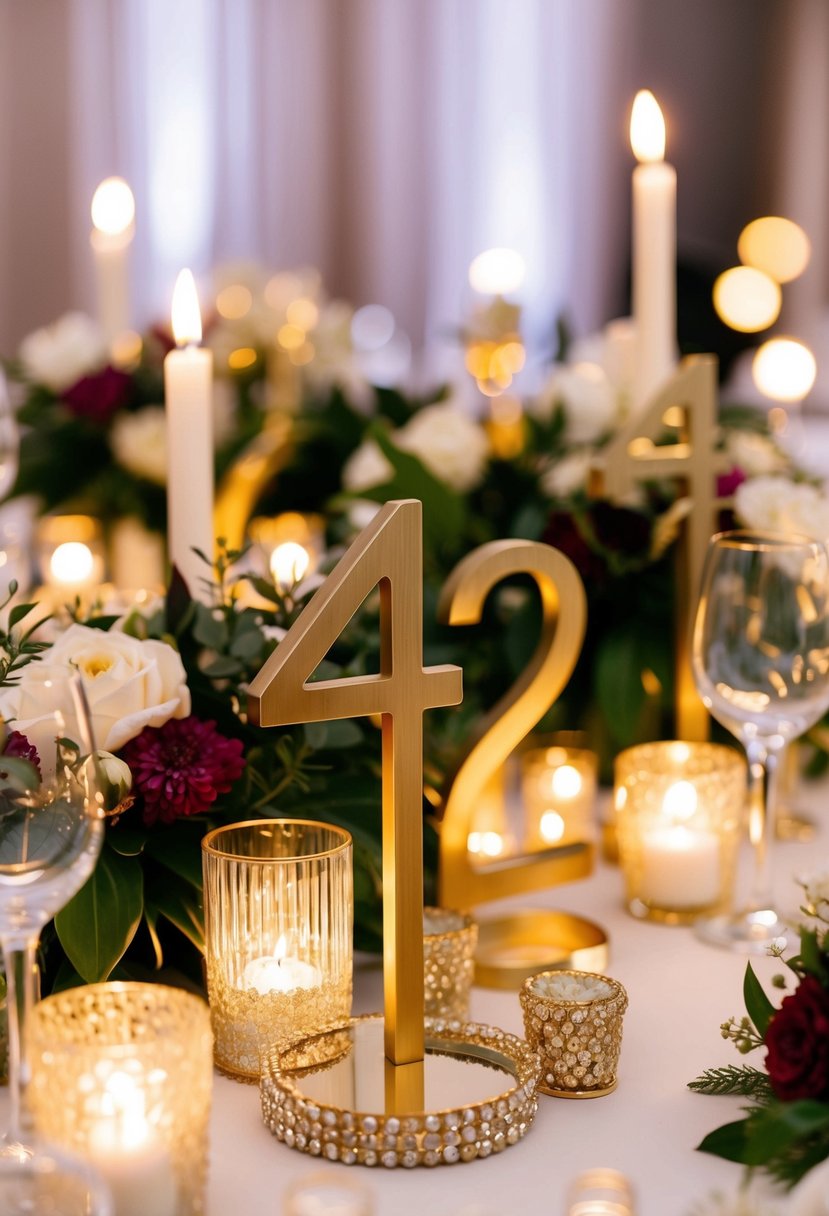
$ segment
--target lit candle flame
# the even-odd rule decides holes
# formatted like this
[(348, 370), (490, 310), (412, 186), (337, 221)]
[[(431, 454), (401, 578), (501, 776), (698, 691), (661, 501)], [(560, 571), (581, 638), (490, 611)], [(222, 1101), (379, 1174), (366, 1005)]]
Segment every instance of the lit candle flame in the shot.
[(664, 159), (666, 138), (665, 123), (661, 109), (651, 90), (640, 90), (635, 97), (632, 109), (630, 125), (630, 139), (633, 152), (640, 163), (661, 161)]
[(57, 546), (50, 558), (50, 571), (55, 581), (64, 584), (82, 584), (91, 579), (94, 568), (94, 558), (91, 550), (87, 545), (81, 542), (65, 542)]
[(270, 557), (270, 567), (277, 589), (284, 592), (289, 590), (301, 581), (308, 570), (311, 560), (310, 555), (304, 547), (296, 542), (288, 541), (277, 546)]
[(94, 227), (100, 232), (110, 236), (118, 236), (127, 232), (135, 218), (135, 204), (132, 192), (126, 181), (119, 177), (109, 177), (100, 183), (93, 196), (91, 206), (91, 214)]
[(690, 819), (696, 813), (698, 802), (697, 788), (690, 782), (685, 780), (680, 780), (669, 787), (664, 796), (662, 810), (665, 817), (675, 824)]
[(183, 269), (177, 277), (172, 300), (172, 329), (177, 346), (183, 347), (200, 343), (202, 338), (202, 325), (197, 290), (192, 272), (188, 269)]

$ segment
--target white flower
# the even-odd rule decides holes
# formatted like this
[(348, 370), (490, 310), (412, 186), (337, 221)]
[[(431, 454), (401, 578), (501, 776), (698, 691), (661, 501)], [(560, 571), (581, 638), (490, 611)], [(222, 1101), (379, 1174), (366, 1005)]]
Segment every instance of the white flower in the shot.
[(72, 704), (56, 704), (56, 690), (68, 689), (67, 679), (75, 670), (80, 673), (91, 713), (95, 743), (108, 751), (116, 751), (148, 726), (159, 727), (172, 718), (184, 718), (190, 713), (191, 700), (183, 664), (178, 652), (166, 643), (154, 640), (139, 640), (119, 632), (114, 633), (73, 624), (38, 661), (23, 668), (19, 685), (0, 691), (0, 714), (4, 720), (14, 719), (14, 727), (28, 737), (43, 758), (47, 757), (54, 738), (53, 713), (57, 707), (65, 713), (68, 735), (73, 738), (71, 723), (76, 721)]
[(83, 766), (84, 773), (88, 773), (102, 795), (104, 808), (108, 812), (113, 812), (118, 809), (131, 792), (133, 782), (131, 771), (125, 762), (108, 751), (97, 750), (93, 758), (88, 756)]
[(591, 443), (611, 429), (617, 419), (618, 407), (616, 392), (604, 370), (593, 362), (559, 366), (546, 384), (534, 407), (537, 417), (550, 418), (556, 404), (561, 404), (565, 410), (567, 439), (574, 444)]
[(325, 392), (337, 385), (363, 413), (369, 413), (373, 399), (370, 388), (361, 369), (360, 360), (353, 347), (351, 331), (353, 308), (344, 301), (331, 301), (320, 306), (317, 322), (306, 336), (313, 348), (313, 358), (302, 368), (308, 384), (316, 392)]
[(489, 455), (489, 441), (483, 427), (468, 418), (451, 404), (440, 403), (422, 408), (392, 438), (397, 447), (417, 457), (434, 476), (461, 492), (466, 492), (479, 483), (484, 473)]
[(350, 455), (343, 468), (342, 477), (344, 489), (356, 493), (388, 482), (394, 474), (394, 469), (375, 440), (367, 440)]
[(804, 890), (806, 903), (819, 910), (819, 905), (829, 905), (829, 871), (822, 871), (803, 876), (798, 881)]
[(35, 331), (26, 337), (20, 347), (19, 355), (26, 377), (33, 382), (42, 384), (58, 393), (70, 387), (85, 375), (104, 366), (107, 358), (106, 341), (100, 328), (92, 318), (80, 312), (68, 312), (51, 325)]
[(124, 468), (135, 475), (164, 486), (167, 480), (167, 449), (165, 409), (161, 406), (148, 406), (135, 412), (123, 412), (116, 416), (111, 432), (111, 445), (117, 462)]
[(734, 500), (735, 512), (744, 525), (757, 531), (799, 534), (824, 543), (829, 539), (829, 500), (815, 487), (806, 483), (796, 483), (783, 476), (760, 476), (748, 480), (737, 488)]
[(787, 457), (768, 437), (751, 431), (732, 429), (726, 436), (726, 450), (734, 465), (738, 467), (749, 477), (758, 476), (778, 472), (788, 467)]
[(579, 450), (568, 454), (548, 467), (541, 477), (541, 487), (551, 498), (565, 498), (586, 487), (593, 454), (588, 450)]

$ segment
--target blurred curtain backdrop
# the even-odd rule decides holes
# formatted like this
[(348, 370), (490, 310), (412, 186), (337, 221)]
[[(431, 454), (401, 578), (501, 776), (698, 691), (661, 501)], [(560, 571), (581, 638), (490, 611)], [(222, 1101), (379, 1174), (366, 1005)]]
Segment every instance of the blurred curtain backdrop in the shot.
[[(650, 85), (667, 107), (670, 157), (679, 168), (679, 247), (700, 252), (720, 269), (734, 260), (738, 227), (773, 203), (774, 188), (757, 164), (775, 159), (757, 140), (765, 86), (790, 90), (773, 18), (803, 10), (805, 21), (827, 16), (825, 0), (598, 0), (0, 0), (0, 351), (10, 352), (24, 333), (71, 306), (93, 307), (88, 205), (96, 183), (115, 172), (131, 181), (139, 208), (134, 254), (136, 322), (166, 316), (174, 274), (185, 263), (198, 273), (229, 259), (254, 258), (274, 268), (316, 264), (332, 294), (389, 306), (417, 346), (434, 343), (464, 316), (467, 265), (482, 248), (504, 243), (522, 251), (530, 268), (523, 296), (530, 339), (539, 351), (549, 350), (556, 317), (564, 307), (574, 330), (583, 334), (626, 309), (631, 158), (625, 129), (634, 89)], [(816, 205), (826, 216), (826, 184)]]

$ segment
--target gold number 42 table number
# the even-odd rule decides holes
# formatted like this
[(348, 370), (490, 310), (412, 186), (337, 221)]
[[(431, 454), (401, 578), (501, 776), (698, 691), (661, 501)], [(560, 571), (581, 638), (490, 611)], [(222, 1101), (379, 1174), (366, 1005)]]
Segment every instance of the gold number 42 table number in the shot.
[[(382, 848), (383, 852), (385, 1044), (387, 1058), (397, 1066), (424, 1059), (422, 793), (423, 714), (426, 709), (459, 703), (462, 698), (462, 672), (457, 666), (422, 666), (422, 585), (421, 502), (413, 500), (386, 503), (322, 585), (250, 686), (248, 702), (250, 720), (263, 727), (373, 715), (382, 718)], [(310, 677), (367, 596), (380, 586), (381, 672), (375, 675), (310, 682)]]

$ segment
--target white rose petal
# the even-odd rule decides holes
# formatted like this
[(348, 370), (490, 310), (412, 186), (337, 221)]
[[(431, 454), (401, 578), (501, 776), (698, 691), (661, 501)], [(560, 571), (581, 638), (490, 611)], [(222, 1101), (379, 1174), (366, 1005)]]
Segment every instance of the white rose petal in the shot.
[(394, 473), (394, 469), (374, 440), (368, 440), (353, 452), (343, 467), (342, 478), (344, 488), (350, 492), (355, 493), (389, 482)]
[(469, 491), (482, 480), (489, 456), (489, 441), (483, 428), (451, 405), (442, 403), (424, 407), (418, 411), (408, 423), (392, 436), (397, 447), (417, 457), (433, 475), (461, 492)]
[(26, 377), (33, 382), (42, 384), (58, 393), (70, 387), (84, 376), (103, 367), (107, 360), (107, 348), (103, 332), (93, 319), (81, 312), (69, 312), (55, 322), (28, 335), (21, 344), (19, 355)]
[(91, 713), (95, 742), (98, 747), (114, 753), (148, 726), (159, 727), (172, 718), (184, 718), (190, 714), (191, 700), (184, 667), (178, 652), (165, 642), (136, 639), (119, 632), (112, 633), (74, 624), (60, 636), (41, 661), (24, 667), (19, 685), (0, 691), (0, 716), (28, 737), (43, 758), (48, 757), (54, 736), (52, 715), (57, 707), (65, 713), (68, 736), (73, 737), (74, 710), (71, 704), (55, 705), (55, 688), (61, 689), (74, 670), (80, 672)]
[(164, 486), (167, 479), (167, 450), (165, 409), (161, 406), (147, 406), (139, 411), (120, 413), (114, 421), (111, 432), (111, 444), (116, 460), (122, 467), (135, 475)]
[(815, 487), (806, 483), (796, 483), (783, 476), (760, 476), (748, 480), (736, 489), (734, 501), (735, 512), (744, 525), (757, 531), (800, 534), (825, 544), (829, 538), (829, 499)]
[(541, 475), (541, 488), (552, 498), (565, 498), (584, 488), (587, 482), (593, 456), (589, 450), (571, 452), (554, 463)]
[(787, 457), (768, 437), (754, 432), (734, 429), (728, 432), (726, 439), (726, 450), (734, 465), (738, 467), (749, 477), (753, 477), (778, 472), (788, 467)]
[(616, 392), (605, 371), (596, 364), (588, 363), (558, 366), (532, 407), (539, 418), (551, 418), (555, 405), (561, 404), (566, 412), (566, 439), (575, 444), (591, 443), (612, 428), (617, 419), (618, 405)]

